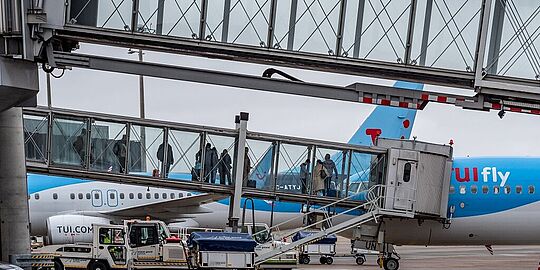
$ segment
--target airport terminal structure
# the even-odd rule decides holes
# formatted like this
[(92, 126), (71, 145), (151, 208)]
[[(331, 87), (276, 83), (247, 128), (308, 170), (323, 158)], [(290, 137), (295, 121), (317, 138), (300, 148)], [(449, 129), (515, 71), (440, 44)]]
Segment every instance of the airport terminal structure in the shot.
[[(433, 103), (446, 104), (469, 110), (496, 111), (501, 119), (508, 113), (540, 115), (540, 17), (540, 3), (533, 1), (499, 0), (380, 0), (248, 0), (65, 0), (15, 0), (0, 2), (0, 171), (0, 260), (31, 269), (288, 269), (311, 263), (332, 264), (336, 255), (336, 235), (351, 240), (351, 255), (359, 266), (365, 263), (367, 254), (376, 254), (379, 267), (389, 270), (398, 270), (400, 257), (394, 245), (485, 245), (491, 253), (491, 245), (540, 244), (540, 238), (523, 233), (534, 228), (538, 214), (536, 183), (523, 174), (540, 175), (539, 158), (462, 159), (454, 158), (452, 144), (437, 144), (410, 138), (415, 112)], [(347, 143), (318, 140), (258, 132), (248, 128), (250, 113), (239, 111), (228, 129), (145, 118), (144, 77), (369, 104), (377, 107)], [(57, 80), (73, 70), (90, 70), (139, 76), (140, 118), (51, 106), (51, 76)], [(259, 75), (143, 60), (144, 51), (271, 66)], [(308, 82), (284, 72), (282, 68), (342, 74), (397, 81), (393, 86), (360, 82), (349, 85), (336, 85)], [(79, 52), (85, 44), (128, 50), (139, 57), (138, 61), (125, 57)], [(514, 226), (516, 230), (502, 234), (499, 228), (484, 228), (483, 223), (500, 221), (501, 226)], [(37, 106), (37, 92), (47, 91), (48, 106)], [(40, 85), (39, 72), (45, 72), (47, 86)], [(483, 195), (484, 201), (466, 196), (470, 194)], [(461, 91), (437, 91), (444, 87)]]

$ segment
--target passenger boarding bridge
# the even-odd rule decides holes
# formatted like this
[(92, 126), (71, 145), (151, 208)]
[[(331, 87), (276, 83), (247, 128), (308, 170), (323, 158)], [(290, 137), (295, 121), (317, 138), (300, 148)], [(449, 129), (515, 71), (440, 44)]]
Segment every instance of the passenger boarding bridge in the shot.
[(291, 67), (396, 80), (403, 80), (470, 90), (463, 94), (450, 96), (422, 93), (425, 100), (454, 104), (463, 108), (479, 110), (500, 110), (536, 114), (540, 114), (540, 55), (538, 51), (540, 31), (540, 4), (536, 1), (496, 0), (413, 0), (409, 1), (337, 0), (282, 1), (272, 0), (192, 0), (188, 1), (168, 0), (142, 1), (95, 0), (79, 1), (22, 1), (16, 5), (8, 5), (1, 10), (4, 19), (0, 24), (2, 54), (41, 63), (47, 71), (76, 67), (181, 80), (358, 102), (423, 109), (423, 105), (415, 102), (413, 90), (397, 90), (381, 86), (359, 85), (355, 95), (343, 87), (324, 87), (313, 91), (314, 85), (305, 85), (301, 82), (286, 82), (252, 77), (241, 74), (208, 70), (195, 70), (180, 66), (173, 66), (166, 70), (149, 63), (71, 53), (82, 42), (247, 62)]
[[(221, 194), (228, 196), (233, 193), (235, 158), (238, 151), (238, 130), (185, 124), (60, 109), (37, 108), (24, 110), (25, 149), (28, 173), (40, 173), (148, 186), (155, 186)], [(251, 166), (248, 177), (243, 182), (254, 181), (255, 186), (244, 187), (244, 196), (275, 200), (320, 203), (330, 203), (357, 193), (362, 189), (366, 189), (371, 168), (383, 165), (386, 149), (260, 133), (248, 131), (246, 145)], [(300, 165), (307, 160), (311, 161), (307, 168), (311, 175), (317, 159), (324, 160), (327, 153), (337, 165), (327, 196), (318, 196), (313, 192), (310, 177), (303, 183), (300, 172)], [(223, 150), (227, 150), (232, 162), (229, 168), (230, 177), (220, 182), (225, 173), (220, 168)], [(350, 201), (342, 201), (341, 205), (358, 205)], [(159, 151), (164, 145), (169, 145), (170, 150)], [(208, 156), (218, 153), (214, 159)], [(208, 143), (212, 148), (205, 148)], [(217, 150), (212, 153), (213, 146)]]

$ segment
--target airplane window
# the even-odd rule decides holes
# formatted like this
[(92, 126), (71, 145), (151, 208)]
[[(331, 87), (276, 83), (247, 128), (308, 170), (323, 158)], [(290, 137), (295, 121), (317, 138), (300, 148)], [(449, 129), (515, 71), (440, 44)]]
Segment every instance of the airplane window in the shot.
[(450, 194), (454, 194), (455, 192), (455, 187), (452, 185), (451, 184), (449, 192)]
[(499, 194), (499, 187), (498, 186), (494, 186), (493, 189), (493, 194)]
[(115, 198), (115, 193), (111, 192), (109, 196), (111, 200), (114, 200)]
[(134, 194), (133, 193), (129, 193), (129, 199), (133, 200), (134, 198)]
[(465, 194), (466, 192), (466, 187), (463, 185), (462, 184), (459, 188), (460, 195), (461, 194)]
[(124, 193), (120, 193), (119, 196), (121, 200), (122, 198), (122, 201), (125, 197)]
[(137, 197), (138, 195), (138, 199), (143, 199), (142, 193), (138, 193)]
[(183, 196), (183, 193), (179, 193), (178, 196), (180, 198), (184, 197)]
[(505, 186), (504, 189), (504, 194), (510, 194), (511, 193), (511, 189), (510, 186)]
[(83, 193), (79, 193), (78, 195), (78, 199), (81, 200), (85, 197), (84, 196)]
[(39, 193), (35, 193), (34, 198), (37, 200), (39, 200), (39, 196), (40, 198)]
[(90, 193), (86, 193), (86, 199), (89, 200), (91, 199), (91, 194)]
[(188, 197), (192, 195), (191, 193), (187, 193), (187, 195)]
[(489, 191), (489, 190), (488, 186), (484, 186), (486, 185), (482, 186), (482, 192), (483, 194), (487, 194)]
[(95, 194), (94, 192), (94, 199), (98, 200), (99, 198), (100, 200), (100, 193), (96, 192)]
[(170, 197), (171, 199), (175, 199), (175, 193), (170, 193)]
[(522, 186), (518, 185), (517, 187), (516, 185), (516, 193), (518, 194), (522, 194)]
[(535, 192), (535, 187), (532, 185), (531, 184), (528, 188), (529, 195), (530, 194), (534, 194)]
[(159, 199), (159, 194), (158, 193), (154, 193), (154, 197), (155, 199)]
[(167, 199), (167, 193), (162, 193), (162, 199)]
[(476, 194), (478, 190), (477, 186), (476, 185), (472, 185), (471, 188), (471, 192), (472, 194)]
[(73, 201), (75, 198), (75, 194), (73, 193), (72, 194), (71, 192), (70, 197)]
[(150, 193), (146, 193), (146, 199), (151, 199), (151, 194)]
[(57, 193), (53, 193), (53, 199), (56, 200), (58, 199), (58, 194)]

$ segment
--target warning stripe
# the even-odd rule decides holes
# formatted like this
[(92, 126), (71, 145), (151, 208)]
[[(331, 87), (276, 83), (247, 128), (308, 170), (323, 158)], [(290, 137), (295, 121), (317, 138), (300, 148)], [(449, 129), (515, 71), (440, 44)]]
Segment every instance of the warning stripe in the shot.
[(503, 106), (499, 103), (484, 102), (484, 107), (490, 109), (496, 110), (500, 110), (502, 109), (506, 111), (522, 113), (538, 115), (540, 115), (540, 110), (538, 109), (528, 109), (519, 107), (507, 106)]

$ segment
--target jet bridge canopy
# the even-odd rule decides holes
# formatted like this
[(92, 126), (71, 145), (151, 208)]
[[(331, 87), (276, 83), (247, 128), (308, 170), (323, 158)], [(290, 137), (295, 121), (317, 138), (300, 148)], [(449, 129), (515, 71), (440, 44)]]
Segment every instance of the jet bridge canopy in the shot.
[(446, 218), (447, 213), (448, 195), (452, 164), (452, 146), (440, 145), (422, 142), (414, 140), (405, 140), (385, 139), (379, 138), (376, 142), (377, 146), (388, 149), (387, 156), (387, 165), (383, 172), (385, 177), (382, 178), (384, 190), (384, 200), (382, 203), (382, 208), (388, 211), (393, 211), (405, 213), (411, 217), (424, 216), (439, 218)]

